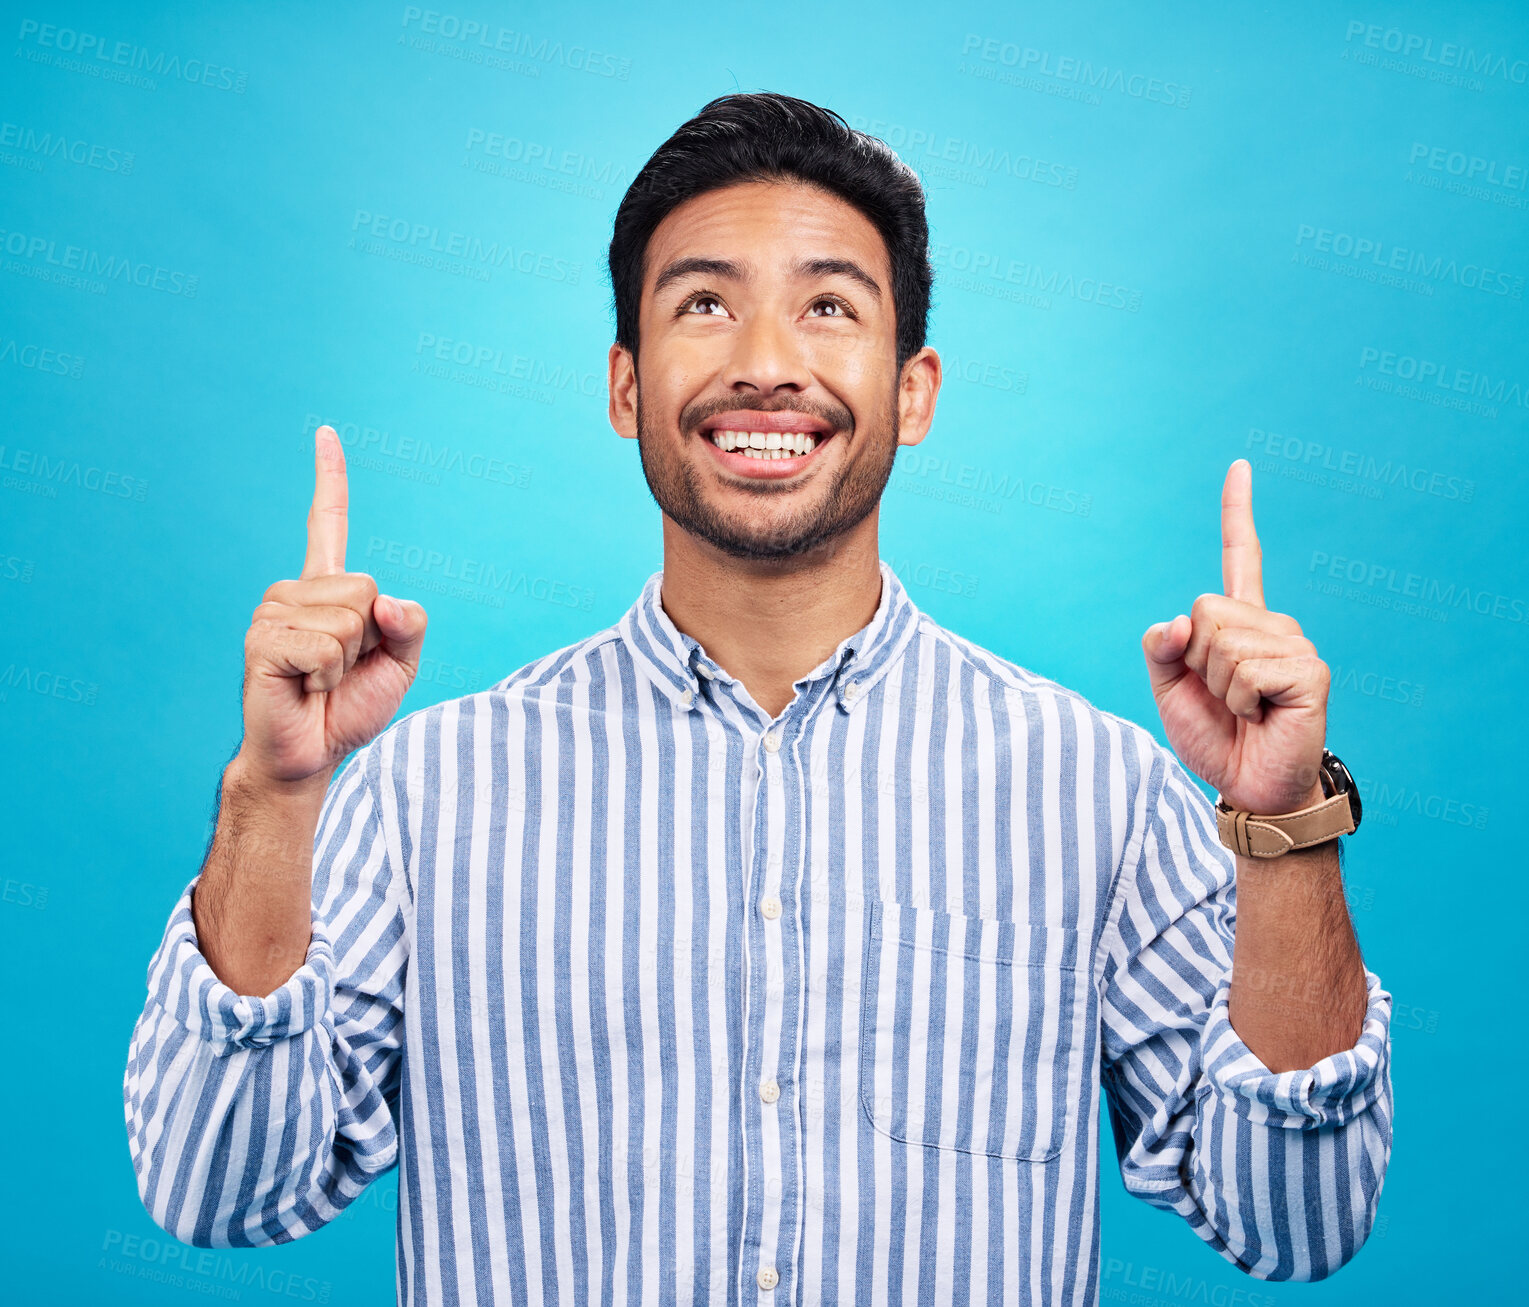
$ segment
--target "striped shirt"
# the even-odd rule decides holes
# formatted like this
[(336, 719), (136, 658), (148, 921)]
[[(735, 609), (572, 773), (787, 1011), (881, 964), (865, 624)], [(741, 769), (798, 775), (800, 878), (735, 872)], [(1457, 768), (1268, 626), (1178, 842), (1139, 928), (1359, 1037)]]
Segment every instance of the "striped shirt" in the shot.
[(1370, 1231), (1390, 1149), (1389, 996), (1368, 971), (1369, 1011), (1358, 1044), (1305, 1070), (1269, 1073), (1227, 1021), (1236, 859), (1217, 840), (1210, 801), (1149, 732), (935, 624), (885, 564), (874, 618), (797, 682), (795, 699), (774, 719), (666, 615), (656, 571), (619, 622), (476, 693), (409, 713), (345, 762), (328, 789), (315, 840), (312, 937), (304, 965), (270, 996), (240, 996), (218, 981), (197, 947), (187, 885), (152, 962), (124, 1081), (125, 1118), (143, 1203), (162, 1229), (195, 1246), (273, 1245), (317, 1231), (390, 1167), (400, 1166), (396, 1249), (400, 1303), (1095, 1304), (1100, 1270), (1098, 1158), (1102, 1085), (1127, 1191), (1180, 1215), (1220, 1254), (1257, 1278), (1318, 1279), (1351, 1258)]

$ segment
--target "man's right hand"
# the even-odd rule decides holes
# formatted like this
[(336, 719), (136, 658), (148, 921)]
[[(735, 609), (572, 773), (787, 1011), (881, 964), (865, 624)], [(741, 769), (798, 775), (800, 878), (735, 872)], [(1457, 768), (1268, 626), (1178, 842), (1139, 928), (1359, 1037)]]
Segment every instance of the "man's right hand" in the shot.
[(348, 492), (344, 451), (333, 427), (319, 426), (315, 436), (315, 490), (307, 525), (307, 552), (300, 579), (273, 583), (256, 609), (245, 642), (244, 737), (235, 760), (246, 784), (283, 788), (314, 778), (324, 786), (341, 760), (382, 732), (396, 713), (417, 672), (427, 619), (421, 604), (380, 595), (372, 576), (345, 571)]

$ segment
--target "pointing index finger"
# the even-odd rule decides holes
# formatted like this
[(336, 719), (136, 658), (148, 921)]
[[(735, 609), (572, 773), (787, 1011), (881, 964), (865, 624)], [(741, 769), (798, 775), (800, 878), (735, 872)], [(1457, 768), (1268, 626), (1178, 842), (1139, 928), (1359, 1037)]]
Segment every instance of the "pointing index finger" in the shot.
[(301, 578), (344, 573), (347, 536), (348, 492), (345, 456), (337, 433), (330, 426), (319, 426), (315, 434), (315, 488), (307, 526), (307, 550)]
[(1223, 576), (1225, 596), (1265, 608), (1262, 580), (1261, 548), (1254, 526), (1251, 501), (1251, 464), (1245, 459), (1237, 459), (1230, 467), (1223, 487), (1222, 502)]

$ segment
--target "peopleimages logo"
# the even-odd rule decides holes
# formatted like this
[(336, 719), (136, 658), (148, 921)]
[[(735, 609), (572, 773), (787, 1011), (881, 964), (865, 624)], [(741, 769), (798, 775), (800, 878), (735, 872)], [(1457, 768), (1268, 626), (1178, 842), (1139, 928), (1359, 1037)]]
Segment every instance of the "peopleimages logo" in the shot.
[(1387, 825), (1398, 825), (1394, 814), (1400, 813), (1429, 818), (1450, 824), (1482, 829), (1486, 828), (1490, 810), (1478, 804), (1435, 794), (1426, 794), (1405, 785), (1394, 786), (1369, 776), (1356, 779), (1366, 818), (1373, 815)]
[(1522, 191), (1529, 180), (1529, 170), (1520, 164), (1508, 164), (1440, 146), (1432, 146), (1424, 142), (1413, 142), (1409, 154), (1409, 163), (1468, 182)]
[(128, 175), (133, 171), (136, 157), (133, 152), (50, 131), (38, 131), (31, 127), (6, 121), (0, 123), (0, 147), (14, 148), (38, 160), (45, 158), (62, 161), (106, 172)]
[(571, 71), (623, 81), (630, 80), (632, 64), (630, 59), (577, 43), (570, 44), (495, 25), (479, 20), (412, 6), (404, 8), (402, 25), (406, 30), (449, 41), (457, 45), (500, 54), (509, 54), (560, 66)]
[[(450, 271), (447, 261), (469, 268), (486, 279), (492, 269), (506, 269), (573, 285), (579, 282), (583, 264), (502, 241), (443, 229), (437, 226), (357, 209), (352, 222), (352, 245), (366, 253), (392, 253), (402, 260)], [(376, 242), (375, 250), (360, 243), (368, 236)]]
[(559, 179), (571, 179), (603, 186), (613, 186), (621, 180), (621, 169), (612, 161), (578, 150), (564, 150), (545, 141), (533, 141), (480, 127), (469, 127), (466, 154), (482, 154), (534, 173), (552, 174)]
[(1217, 1284), (1194, 1275), (1111, 1257), (1105, 1263), (1100, 1295), (1105, 1301), (1128, 1303), (1132, 1307), (1167, 1307), (1176, 1302), (1184, 1302), (1203, 1307), (1274, 1307), (1279, 1300), (1272, 1294), (1266, 1294), (1241, 1285), (1231, 1286)]
[(1370, 346), (1361, 348), (1360, 366), (1361, 372), (1370, 371), (1424, 388), (1454, 393), (1490, 401), (1494, 404), (1529, 409), (1529, 389), (1523, 382), (1470, 369), (1446, 361), (1429, 359)]
[(961, 56), (1011, 69), (1020, 74), (1030, 74), (1060, 83), (1069, 83), (1092, 91), (1107, 90), (1132, 98), (1179, 108), (1188, 108), (1192, 94), (1190, 87), (1157, 77), (1066, 55), (1058, 56), (1043, 50), (977, 34), (967, 34), (963, 40)]
[(1446, 282), (1485, 293), (1519, 300), (1523, 298), (1524, 276), (1494, 269), (1482, 263), (1466, 262), (1392, 244), (1377, 237), (1363, 236), (1303, 223), (1297, 226), (1296, 251), (1315, 251), (1378, 270), (1405, 274), (1437, 282)]
[(1387, 564), (1332, 555), (1324, 551), (1313, 551), (1307, 571), (1315, 576), (1353, 585), (1390, 597), (1448, 609), (1467, 610), (1482, 616), (1518, 623), (1529, 621), (1529, 607), (1524, 600), (1477, 587), (1400, 570)]
[[(1291, 436), (1254, 427), (1249, 429), (1245, 448), (1315, 473), (1336, 473), (1338, 478), (1352, 478), (1382, 492), (1384, 488), (1402, 488), (1444, 499), (1469, 502), (1474, 498), (1475, 481), (1388, 456), (1380, 457), (1361, 451), (1330, 446), (1325, 442)], [(1380, 492), (1367, 497), (1380, 498)]]
[(375, 565), (373, 569), (379, 580), (397, 578), (402, 570), (415, 574), (405, 579), (414, 586), (438, 593), (504, 608), (506, 596), (538, 600), (561, 606), (593, 611), (594, 591), (561, 579), (536, 576), (518, 568), (455, 555), (373, 535), (367, 542), (365, 556), (370, 564), (389, 565), (394, 571), (386, 577)]
[(91, 706), (96, 705), (99, 687), (96, 683), (48, 670), (13, 663), (0, 670), (0, 702), (8, 702), (10, 692), (14, 691)]
[(1066, 190), (1077, 189), (1078, 168), (1032, 155), (986, 144), (982, 145), (924, 128), (909, 128), (899, 123), (870, 118), (857, 114), (850, 117), (850, 126), (882, 140), (894, 148), (905, 161), (918, 168), (944, 165), (1009, 176), (1019, 180)]
[[(122, 81), (109, 75), (117, 69), (148, 73), (241, 94), (247, 89), (248, 73), (201, 58), (188, 58), (69, 28), (23, 18), (18, 34), (19, 41), (34, 48), (27, 57), (39, 56), (33, 61), (52, 63), (70, 70)], [(58, 59), (55, 53), (74, 56), (70, 59)], [(153, 83), (144, 83), (150, 90)]]
[[(523, 488), (530, 483), (532, 469), (525, 465), (432, 439), (396, 435), (391, 431), (353, 422), (329, 422), (358, 466), (372, 467), (404, 479), (439, 485), (441, 473), (452, 473), (501, 485)], [(305, 434), (310, 438), (323, 419), (310, 413), (306, 419)]]
[(105, 1233), (97, 1268), (146, 1280), (200, 1296), (239, 1301), (244, 1290), (257, 1289), (298, 1302), (327, 1304), (332, 1294), (332, 1282), (260, 1264), (237, 1260), (221, 1250), (201, 1249), (174, 1240), (140, 1236), (109, 1228)]
[(74, 274), (97, 283), (118, 282), (188, 298), (196, 297), (200, 276), (145, 261), (60, 242), (53, 238), (0, 228), (0, 249), (6, 254), (25, 260), (39, 270)]
[[(0, 473), (14, 473), (32, 483), (52, 489), (60, 485), (69, 485), (115, 497), (143, 502), (146, 498), (147, 482), (142, 478), (93, 465), (84, 464), (78, 459), (52, 451), (37, 451), (0, 444)], [(6, 476), (4, 483), (9, 487), (13, 477)]]
[(938, 240), (930, 246), (930, 259), (935, 268), (955, 274), (950, 280), (965, 289), (974, 289), (973, 279), (1004, 284), (1035, 296), (1040, 307), (1050, 308), (1049, 296), (1060, 296), (1106, 308), (1130, 312), (1140, 312), (1142, 292), (1114, 282), (1008, 257), (1000, 251), (983, 251)]
[(39, 372), (78, 379), (82, 374), (85, 360), (78, 355), (0, 336), (0, 362)]
[(1401, 59), (1416, 59), (1439, 70), (1458, 70), (1462, 73), (1500, 79), (1516, 85), (1524, 85), (1529, 79), (1529, 60), (1490, 51), (1482, 51), (1450, 41), (1437, 41), (1431, 36), (1352, 19), (1347, 25), (1345, 44), (1358, 43), (1365, 47), (1397, 56)]
[[(534, 397), (537, 391), (554, 398), (558, 395), (575, 395), (603, 401), (607, 395), (605, 375), (592, 371), (501, 348), (421, 331), (416, 344), (416, 370), (421, 370), (420, 359), (434, 360), (436, 364), (450, 364), (477, 375), (488, 388), (516, 394), (523, 389), (528, 397)], [(446, 375), (444, 370), (426, 365), (422, 370), (431, 375)]]

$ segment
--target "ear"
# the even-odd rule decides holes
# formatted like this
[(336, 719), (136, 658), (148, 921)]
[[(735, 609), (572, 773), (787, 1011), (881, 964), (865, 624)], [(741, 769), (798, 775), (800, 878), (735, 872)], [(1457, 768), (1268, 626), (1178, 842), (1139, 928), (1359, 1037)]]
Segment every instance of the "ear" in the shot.
[(898, 396), (899, 412), (899, 444), (912, 446), (921, 442), (932, 424), (936, 402), (942, 378), (940, 358), (933, 348), (925, 346), (907, 360), (901, 371)]
[(623, 438), (636, 439), (638, 434), (636, 402), (637, 396), (637, 382), (635, 362), (630, 352), (623, 346), (613, 343), (608, 354), (608, 371), (609, 419), (614, 430)]

